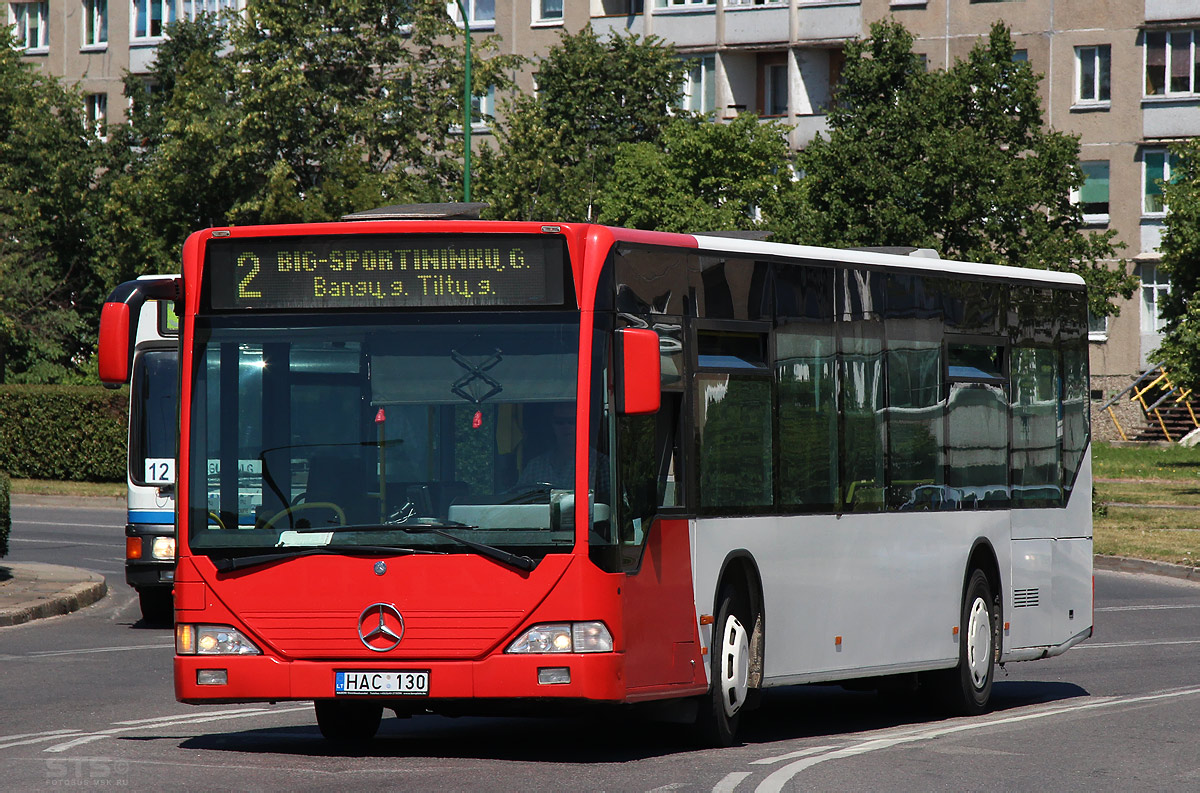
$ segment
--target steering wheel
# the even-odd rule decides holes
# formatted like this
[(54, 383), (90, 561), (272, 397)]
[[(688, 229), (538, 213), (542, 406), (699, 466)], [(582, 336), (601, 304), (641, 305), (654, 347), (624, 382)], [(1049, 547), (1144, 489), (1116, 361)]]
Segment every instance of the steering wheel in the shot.
[(262, 523), (262, 528), (267, 529), (272, 528), (277, 521), (285, 516), (289, 517), (289, 522), (293, 527), (295, 522), (290, 519), (295, 514), (308, 510), (319, 508), (333, 511), (338, 520), (340, 525), (346, 525), (346, 519), (344, 510), (334, 502), (320, 501), (316, 502), (308, 502), (287, 506)]

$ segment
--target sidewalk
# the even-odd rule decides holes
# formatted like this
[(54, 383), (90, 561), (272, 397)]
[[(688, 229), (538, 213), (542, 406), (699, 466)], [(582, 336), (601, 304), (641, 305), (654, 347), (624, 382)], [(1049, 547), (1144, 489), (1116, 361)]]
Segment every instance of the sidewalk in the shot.
[(8, 562), (0, 559), (0, 626), (17, 625), (36, 619), (69, 613), (94, 603), (107, 594), (107, 586), (102, 574), (78, 568), (35, 562)]

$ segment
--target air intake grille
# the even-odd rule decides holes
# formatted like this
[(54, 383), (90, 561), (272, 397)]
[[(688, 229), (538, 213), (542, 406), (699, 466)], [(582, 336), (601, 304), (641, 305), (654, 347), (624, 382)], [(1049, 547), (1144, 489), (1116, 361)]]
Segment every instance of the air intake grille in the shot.
[(1013, 592), (1013, 608), (1031, 607), (1035, 607), (1039, 605), (1039, 594), (1040, 590), (1037, 588), (1029, 589), (1015, 589)]

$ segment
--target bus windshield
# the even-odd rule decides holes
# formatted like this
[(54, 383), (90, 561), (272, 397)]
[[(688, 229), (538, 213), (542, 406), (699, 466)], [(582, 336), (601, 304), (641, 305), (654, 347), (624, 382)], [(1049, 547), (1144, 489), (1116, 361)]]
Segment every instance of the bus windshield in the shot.
[(468, 552), (456, 535), (534, 558), (573, 546), (575, 409), (579, 331), (577, 314), (538, 312), (487, 317), (441, 314), (393, 316), (347, 313), (246, 319), (222, 317), (198, 318), (192, 408), (189, 543), (194, 552), (225, 556), (257, 552), (264, 548), (371, 545), (450, 553)]
[(173, 349), (143, 351), (135, 360), (131, 382), (132, 399), (131, 404), (129, 462), (131, 479), (137, 484), (159, 484), (161, 478), (154, 474), (168, 461), (173, 463), (176, 453), (178, 386), (178, 351)]

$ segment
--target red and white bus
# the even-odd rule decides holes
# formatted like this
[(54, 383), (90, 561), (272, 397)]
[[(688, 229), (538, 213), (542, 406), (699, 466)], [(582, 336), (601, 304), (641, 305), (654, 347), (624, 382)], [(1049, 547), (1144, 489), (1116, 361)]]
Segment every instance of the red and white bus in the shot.
[(804, 247), (713, 236), (645, 232), (583, 224), (424, 219), (205, 229), (186, 241), (181, 280), (169, 287), (127, 284), (103, 307), (100, 376), (125, 381), (137, 303), (145, 298), (180, 299), (182, 339), (174, 678), (177, 698), (188, 703), (314, 700), (318, 725), (333, 740), (369, 739), (385, 708), (402, 715), (653, 702), (697, 723), (710, 741), (726, 745), (763, 688), (824, 681), (915, 681), (958, 713), (979, 713), (988, 706), (996, 664), (1056, 655), (1092, 635), (1091, 499), (1085, 287), (1075, 275), (882, 253)]

